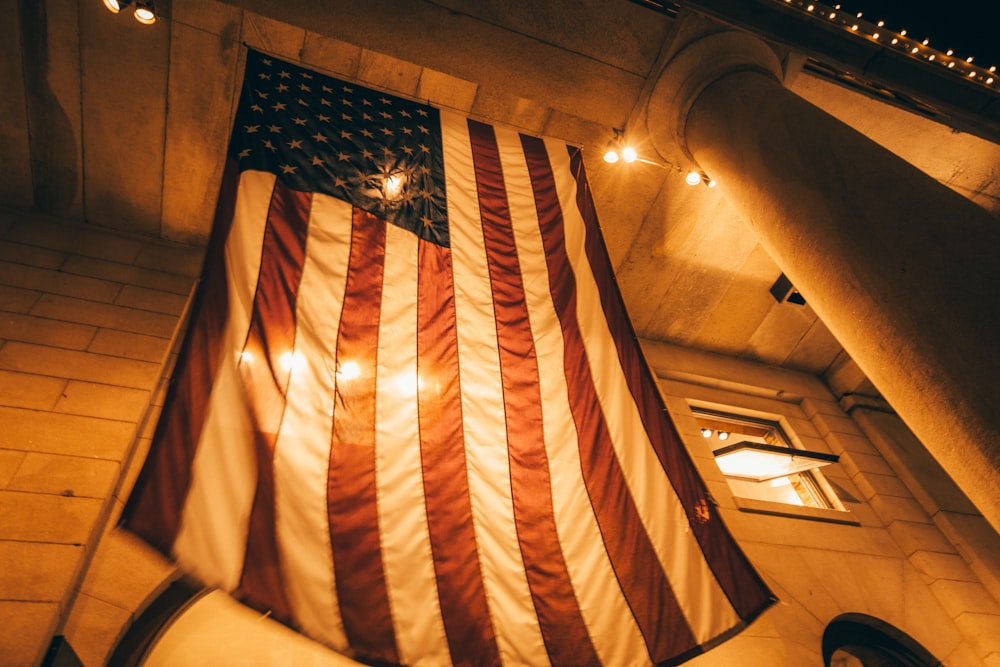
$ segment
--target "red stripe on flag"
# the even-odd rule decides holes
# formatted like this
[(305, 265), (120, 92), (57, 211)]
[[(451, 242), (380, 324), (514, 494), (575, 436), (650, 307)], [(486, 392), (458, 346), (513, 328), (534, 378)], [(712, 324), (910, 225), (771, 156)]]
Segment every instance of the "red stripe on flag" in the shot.
[(466, 460), (459, 378), (458, 349), (452, 263), (449, 249), (421, 240), (418, 247), (417, 364), (418, 417), (426, 512), (442, 616), (452, 661), (456, 665), (475, 665), (484, 667), (500, 664), (499, 653), (486, 599), (473, 524)]
[(598, 665), (599, 661), (588, 633), (576, 599), (558, 538), (551, 493), (551, 481), (544, 439), (537, 362), (498, 149), (492, 126), (469, 120), (469, 125), (487, 259), (490, 275), (500, 357), (514, 517), (524, 566), (540, 628), (550, 660), (557, 665)]
[(697, 644), (646, 532), (616, 457), (607, 424), (602, 413), (576, 314), (576, 282), (565, 248), (562, 214), (550, 165), (543, 142), (539, 139), (521, 135), (534, 191), (541, 232), (549, 265), (549, 281), (553, 302), (561, 323), (565, 343), (564, 362), (571, 409), (579, 435), (579, 448), (585, 481), (613, 568), (645, 641), (651, 658), (657, 663), (667, 660)]
[(240, 175), (236, 161), (228, 160), (225, 166), (209, 244), (202, 273), (203, 279), (196, 292), (190, 315), (191, 323), (177, 360), (173, 380), (169, 387), (148, 458), (137, 480), (121, 518), (121, 524), (164, 553), (170, 554), (179, 528), (187, 494), (191, 481), (191, 468), (209, 405), (209, 399), (218, 367), (229, 306), (225, 261), (225, 246), (233, 220)]
[(327, 492), (331, 542), (337, 592), (345, 631), (352, 649), (365, 658), (395, 663), (399, 661), (389, 605), (380, 544), (375, 472), (375, 407), (377, 351), (385, 260), (386, 223), (377, 216), (354, 208), (351, 247), (336, 353), (332, 431)]
[(235, 595), (258, 609), (269, 609), (274, 617), (285, 622), (291, 618), (281, 573), (275, 526), (275, 494), (273, 464), (274, 446), (285, 409), (285, 394), (294, 359), (296, 316), (295, 310), (304, 262), (312, 194), (289, 189), (280, 180), (275, 182), (266, 224), (250, 326), (239, 363), (240, 376), (244, 386), (254, 430), (254, 446), (257, 462), (257, 486), (248, 526), (246, 552), (241, 579)]
[(707, 502), (708, 492), (672, 421), (668, 418), (659, 395), (647, 389), (655, 386), (655, 381), (635, 342), (636, 336), (626, 312), (620, 293), (613, 279), (612, 267), (603, 241), (580, 150), (569, 147), (571, 169), (577, 184), (577, 205), (586, 225), (586, 249), (589, 263), (593, 267), (604, 310), (630, 390), (654, 449), (684, 508), (694, 534), (713, 573), (739, 616), (748, 623), (774, 602), (772, 594), (723, 524), (713, 503)]

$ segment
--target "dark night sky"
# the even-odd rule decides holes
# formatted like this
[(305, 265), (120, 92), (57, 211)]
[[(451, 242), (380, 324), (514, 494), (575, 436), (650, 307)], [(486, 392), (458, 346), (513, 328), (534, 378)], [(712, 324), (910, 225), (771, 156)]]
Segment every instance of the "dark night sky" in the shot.
[[(880, 19), (885, 20), (886, 27), (896, 32), (906, 28), (909, 35), (919, 39), (930, 38), (929, 46), (942, 51), (954, 49), (955, 55), (964, 58), (974, 56), (974, 63), (982, 66), (997, 65), (1000, 69), (1000, 3), (993, 0), (944, 0), (932, 3), (925, 0), (834, 0), (841, 4), (843, 10), (855, 13), (859, 11), (864, 12), (864, 18), (874, 22)], [(827, 0), (826, 4), (835, 4)]]

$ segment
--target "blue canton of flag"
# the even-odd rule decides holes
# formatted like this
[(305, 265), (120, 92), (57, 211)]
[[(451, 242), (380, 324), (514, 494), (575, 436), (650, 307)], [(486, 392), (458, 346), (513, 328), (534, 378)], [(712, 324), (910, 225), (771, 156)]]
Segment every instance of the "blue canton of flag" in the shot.
[(294, 190), (328, 193), (442, 246), (449, 244), (439, 114), (433, 107), (361, 87), (250, 51), (248, 55), (243, 89), (229, 154), (239, 160), (240, 170), (255, 169), (272, 173)]

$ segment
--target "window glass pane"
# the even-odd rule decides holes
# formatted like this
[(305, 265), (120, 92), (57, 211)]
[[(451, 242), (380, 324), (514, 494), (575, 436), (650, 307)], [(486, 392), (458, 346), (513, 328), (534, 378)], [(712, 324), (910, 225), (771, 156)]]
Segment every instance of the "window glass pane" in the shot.
[[(693, 406), (692, 410), (704, 438), (711, 440), (710, 449), (717, 450), (730, 444), (743, 441), (787, 447), (794, 447), (778, 422), (722, 412)], [(734, 495), (740, 497), (808, 507), (831, 508), (832, 504), (822, 491), (816, 480), (817, 471), (808, 471), (759, 482), (726, 476), (727, 481)]]

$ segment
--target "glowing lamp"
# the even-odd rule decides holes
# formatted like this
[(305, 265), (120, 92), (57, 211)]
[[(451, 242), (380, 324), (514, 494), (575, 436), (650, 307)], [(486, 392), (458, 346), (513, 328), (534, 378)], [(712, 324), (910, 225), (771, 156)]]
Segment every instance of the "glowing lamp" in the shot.
[(728, 477), (750, 481), (762, 482), (828, 465), (839, 461), (839, 456), (830, 454), (774, 445), (744, 441), (714, 450), (715, 460), (724, 474)]
[(687, 184), (692, 186), (697, 185), (702, 181), (702, 175), (697, 171), (690, 171), (685, 177), (685, 181)]
[(134, 16), (137, 21), (143, 24), (148, 25), (155, 23), (157, 17), (153, 8), (153, 3), (149, 0), (136, 0), (136, 5), (134, 13)]
[(132, 0), (103, 0), (105, 7), (110, 11), (117, 14), (124, 8), (131, 4)]

